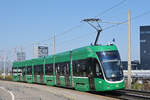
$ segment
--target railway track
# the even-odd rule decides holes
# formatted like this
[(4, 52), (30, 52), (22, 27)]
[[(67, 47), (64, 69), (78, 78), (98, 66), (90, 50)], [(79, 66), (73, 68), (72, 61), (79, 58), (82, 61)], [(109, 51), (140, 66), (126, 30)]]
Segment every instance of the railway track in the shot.
[(97, 93), (93, 93), (96, 94), (98, 94), (111, 97), (114, 98), (116, 98), (126, 100), (150, 100), (150, 92), (144, 91), (132, 90), (126, 89), (124, 90), (119, 90), (106, 92), (100, 93), (101, 92)]
[(88, 92), (96, 95), (98, 95), (106, 96), (119, 99), (128, 100), (150, 100), (150, 91), (142, 91), (134, 90), (127, 89), (123, 90), (117, 90), (113, 91), (101, 92), (95, 92), (97, 91), (93, 92)]
[(121, 95), (119, 96), (117, 97), (121, 99), (131, 100), (135, 99), (140, 100), (150, 100), (150, 92), (144, 91), (133, 90), (125, 89), (126, 90), (121, 90), (113, 91), (116, 93)]

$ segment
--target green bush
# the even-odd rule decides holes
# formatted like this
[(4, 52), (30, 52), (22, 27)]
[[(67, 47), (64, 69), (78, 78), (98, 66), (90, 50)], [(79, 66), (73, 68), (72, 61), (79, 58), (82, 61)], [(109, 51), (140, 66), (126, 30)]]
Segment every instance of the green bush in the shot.
[[(5, 80), (7, 80), (11, 81), (12, 80), (12, 76), (10, 75), (6, 75), (5, 78)], [(3, 76), (1, 74), (0, 76), (0, 80), (3, 80)]]
[(10, 75), (6, 75), (5, 79), (11, 81), (12, 80), (12, 76)]
[(4, 78), (2, 77), (4, 76), (0, 75), (0, 80)]
[(133, 87), (131, 88), (138, 90), (142, 90), (143, 89), (143, 85), (138, 83), (133, 84)]

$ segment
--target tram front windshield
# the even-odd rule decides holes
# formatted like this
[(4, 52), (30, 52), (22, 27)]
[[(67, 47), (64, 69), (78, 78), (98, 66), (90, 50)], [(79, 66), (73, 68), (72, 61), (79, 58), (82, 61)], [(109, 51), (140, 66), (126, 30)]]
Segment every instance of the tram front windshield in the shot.
[(119, 81), (123, 79), (123, 73), (121, 67), (121, 62), (119, 54), (120, 53), (116, 50), (117, 51), (108, 51), (98, 52), (97, 54), (101, 63), (102, 66), (107, 80), (112, 81)]

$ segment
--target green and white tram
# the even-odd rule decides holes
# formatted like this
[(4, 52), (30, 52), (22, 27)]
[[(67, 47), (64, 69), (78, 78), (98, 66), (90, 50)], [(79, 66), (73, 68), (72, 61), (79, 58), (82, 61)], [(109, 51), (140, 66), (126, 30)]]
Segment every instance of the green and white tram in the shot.
[(123, 72), (121, 67), (121, 63), (120, 56), (118, 50), (116, 46), (112, 44), (112, 45), (87, 46), (62, 53), (57, 54), (50, 56), (46, 56), (48, 57), (34, 59), (18, 62), (14, 62), (13, 65), (12, 70), (13, 80), (16, 81), (20, 81), (32, 83), (37, 83), (44, 84), (52, 86), (59, 86), (73, 88), (80, 91), (109, 91), (113, 90), (124, 89), (125, 88)]

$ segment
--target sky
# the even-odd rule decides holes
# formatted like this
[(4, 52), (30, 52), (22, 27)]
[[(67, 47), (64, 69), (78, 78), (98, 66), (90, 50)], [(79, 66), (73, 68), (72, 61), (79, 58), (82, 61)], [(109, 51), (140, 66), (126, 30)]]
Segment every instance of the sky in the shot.
[[(122, 22), (128, 20), (128, 10), (132, 11), (131, 12), (131, 16), (133, 20), (131, 18), (131, 22), (132, 56), (132, 60), (140, 60), (140, 54), (139, 27), (145, 25), (150, 25), (150, 7), (149, 9), (150, 0), (91, 0), (0, 0), (0, 55), (7, 55), (9, 59), (14, 60), (15, 58), (14, 54), (15, 50), (19, 51), (21, 47), (26, 53), (27, 59), (31, 59), (33, 56), (33, 44), (37, 43), (41, 45), (45, 45), (45, 44), (49, 46), (49, 54), (52, 54), (52, 37), (56, 34), (56, 53), (62, 52), (73, 49), (89, 45), (94, 42), (96, 35), (96, 31), (90, 26), (86, 23), (81, 20), (88, 18), (99, 18), (103, 21), (108, 22)], [(104, 29), (115, 24), (108, 24), (100, 23), (103, 30), (100, 35), (99, 42), (101, 44), (106, 44), (112, 42), (113, 38), (115, 38), (115, 43), (119, 50), (122, 60), (127, 60), (128, 48), (128, 24), (122, 24), (109, 29)], [(149, 11), (149, 13), (143, 15), (135, 19), (133, 17), (140, 15), (143, 13)], [(120, 2), (123, 2), (118, 5), (116, 5)], [(113, 8), (107, 11), (105, 11), (110, 8)]]

